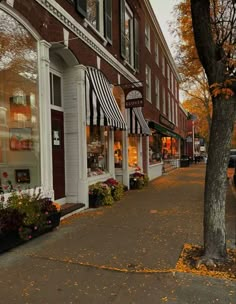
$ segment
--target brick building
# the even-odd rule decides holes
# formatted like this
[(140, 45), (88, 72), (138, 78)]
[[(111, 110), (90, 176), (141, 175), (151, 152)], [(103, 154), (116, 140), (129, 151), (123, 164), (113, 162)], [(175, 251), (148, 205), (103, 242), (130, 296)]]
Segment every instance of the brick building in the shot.
[[(162, 174), (163, 159), (177, 163), (185, 137), (185, 115), (179, 104), (179, 77), (173, 60), (150, 4), (148, 0), (98, 0), (26, 0), (2, 0), (0, 4), (0, 46), (0, 139), (0, 174), (7, 173), (9, 179), (14, 183), (34, 187), (40, 187), (59, 202), (83, 202), (88, 207), (88, 186), (113, 176), (129, 187), (129, 177), (139, 165), (152, 179)], [(128, 102), (133, 105), (137, 107), (127, 107)], [(140, 103), (144, 98), (144, 107)]]

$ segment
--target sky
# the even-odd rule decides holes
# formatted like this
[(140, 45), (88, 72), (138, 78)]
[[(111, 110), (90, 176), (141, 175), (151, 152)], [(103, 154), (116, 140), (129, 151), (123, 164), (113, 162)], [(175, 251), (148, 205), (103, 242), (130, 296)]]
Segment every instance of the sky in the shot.
[(172, 12), (175, 4), (176, 4), (180, 1), (178, 0), (149, 0), (156, 15), (157, 19), (159, 23), (164, 36), (168, 45), (171, 51), (171, 45), (173, 41), (173, 36), (169, 33), (169, 29), (168, 22), (175, 19), (173, 18)]

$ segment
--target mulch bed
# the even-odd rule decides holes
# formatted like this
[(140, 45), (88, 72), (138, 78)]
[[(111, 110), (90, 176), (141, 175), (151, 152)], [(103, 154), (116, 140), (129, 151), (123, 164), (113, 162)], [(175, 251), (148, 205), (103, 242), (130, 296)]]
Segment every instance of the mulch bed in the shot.
[(226, 262), (217, 264), (216, 267), (210, 266), (200, 265), (198, 269), (196, 269), (196, 264), (203, 254), (203, 248), (199, 246), (189, 244), (185, 244), (182, 252), (176, 266), (176, 269), (181, 272), (196, 273), (194, 274), (216, 277), (226, 279), (236, 280), (236, 250), (231, 249), (227, 249), (229, 259)]

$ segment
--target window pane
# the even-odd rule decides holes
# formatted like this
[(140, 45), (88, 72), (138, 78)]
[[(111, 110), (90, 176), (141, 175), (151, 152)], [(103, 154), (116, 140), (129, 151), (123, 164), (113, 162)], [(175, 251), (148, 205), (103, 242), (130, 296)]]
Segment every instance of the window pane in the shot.
[[(1, 22), (0, 31), (0, 124), (0, 180), (1, 191), (7, 192), (11, 190), (10, 188), (26, 188), (40, 186), (40, 154), (39, 131), (40, 127), (39, 122), (38, 88), (37, 43), (28, 31), (17, 21), (5, 12), (0, 9), (0, 18)], [(20, 183), (20, 180), (16, 180), (16, 171), (19, 167), (30, 173), (25, 183)]]
[(62, 106), (61, 99), (61, 78), (56, 75), (53, 75), (53, 104), (60, 107)]
[(88, 0), (87, 3), (87, 18), (90, 23), (97, 29), (99, 30), (99, 1), (95, 0)]
[(108, 129), (105, 127), (92, 126), (88, 126), (86, 130), (87, 130), (87, 160), (88, 176), (95, 176), (105, 174), (108, 170)]
[(128, 163), (129, 167), (133, 167), (134, 168), (138, 166), (138, 140), (137, 136), (130, 136), (129, 139), (128, 156)]
[(118, 168), (122, 168), (122, 131), (115, 131), (114, 136), (114, 159), (115, 167)]

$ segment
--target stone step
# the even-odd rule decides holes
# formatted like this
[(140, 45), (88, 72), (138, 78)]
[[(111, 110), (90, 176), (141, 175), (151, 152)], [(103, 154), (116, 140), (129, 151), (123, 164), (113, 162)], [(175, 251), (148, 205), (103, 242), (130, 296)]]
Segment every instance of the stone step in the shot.
[(83, 208), (86, 205), (82, 203), (65, 203), (61, 205), (61, 217), (63, 217), (68, 214), (78, 210), (79, 209)]

